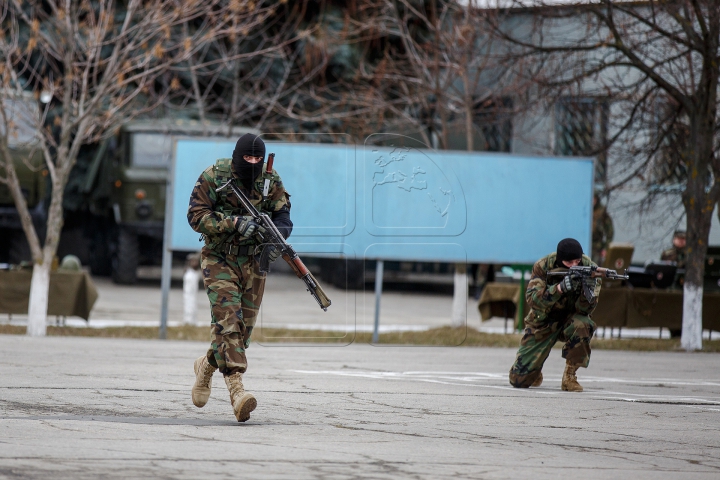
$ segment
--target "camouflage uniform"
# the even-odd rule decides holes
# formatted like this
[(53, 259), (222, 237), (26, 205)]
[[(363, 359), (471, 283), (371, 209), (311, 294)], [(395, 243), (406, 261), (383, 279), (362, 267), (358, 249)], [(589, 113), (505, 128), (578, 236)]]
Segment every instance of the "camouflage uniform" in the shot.
[(602, 251), (607, 249), (609, 244), (613, 239), (614, 235), (614, 228), (612, 220), (605, 207), (598, 202), (593, 209), (592, 255), (592, 260), (601, 263)]
[[(686, 248), (679, 248), (674, 245), (672, 247), (662, 252), (661, 256), (661, 260), (666, 261), (671, 261), (676, 263), (678, 269), (685, 269), (686, 265)], [(671, 288), (683, 288), (684, 282), (684, 272), (677, 272), (673, 281)], [(671, 330), (671, 337), (675, 338), (680, 336), (680, 330)]]
[[(562, 357), (572, 364), (587, 367), (590, 359), (590, 342), (596, 327), (590, 317), (597, 304), (601, 281), (597, 279), (587, 279), (595, 293), (593, 303), (587, 300), (581, 290), (561, 294), (557, 285), (563, 277), (553, 277), (551, 284), (547, 280), (547, 273), (555, 269), (556, 253), (552, 253), (536, 262), (533, 267), (532, 274), (526, 293), (526, 301), (531, 310), (525, 318), (525, 330), (515, 362), (510, 371), (509, 380), (514, 387), (527, 388), (537, 379), (552, 348), (558, 340), (565, 342), (562, 351)], [(580, 265), (587, 266), (595, 264), (584, 254)]]
[(676, 263), (678, 268), (685, 268), (686, 260), (686, 249), (673, 246), (673, 247), (663, 251), (661, 255), (661, 260), (666, 261), (671, 261)]
[[(290, 201), (279, 176), (274, 169), (271, 175), (261, 173), (252, 184), (252, 192), (248, 190), (232, 171), (230, 159), (220, 159), (215, 165), (208, 168), (201, 174), (192, 192), (188, 212), (188, 220), (191, 227), (202, 235), (205, 243), (201, 253), (201, 265), (204, 284), (211, 306), (211, 347), (207, 353), (208, 362), (226, 376), (236, 373), (245, 373), (247, 366), (245, 350), (249, 345), (251, 334), (256, 322), (264, 291), (265, 275), (259, 272), (259, 264), (255, 255), (258, 245), (257, 240), (241, 238), (235, 227), (235, 217), (249, 214), (239, 207), (237, 198), (227, 188), (218, 194), (215, 189), (231, 178), (259, 210), (270, 214), (274, 221), (282, 214), (287, 217), (288, 228), (275, 224), (287, 238), (293, 225), (289, 220)], [(267, 200), (262, 199), (263, 182), (266, 177), (271, 180)]]

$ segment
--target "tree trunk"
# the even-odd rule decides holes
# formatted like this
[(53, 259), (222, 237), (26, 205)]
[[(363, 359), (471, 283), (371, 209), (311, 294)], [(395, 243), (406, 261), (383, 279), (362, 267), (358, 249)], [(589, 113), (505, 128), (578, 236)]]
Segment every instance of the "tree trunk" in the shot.
[(45, 336), (46, 329), (50, 274), (52, 264), (55, 257), (64, 220), (62, 207), (63, 187), (66, 183), (67, 176), (66, 172), (69, 168), (57, 168), (58, 164), (67, 165), (60, 160), (66, 160), (66, 152), (61, 148), (58, 154), (58, 161), (56, 165), (57, 170), (52, 185), (51, 200), (48, 212), (47, 227), (47, 232), (40, 261), (35, 259), (29, 299), (28, 322), (27, 334), (31, 336)]
[(454, 288), (452, 312), (451, 325), (454, 327), (461, 327), (467, 325), (467, 311), (468, 285), (467, 268), (465, 264), (456, 264), (454, 276)]
[(462, 75), (465, 97), (465, 122), (466, 144), (466, 150), (471, 153), (474, 149), (473, 111), (472, 92), (470, 90), (470, 84), (467, 71), (463, 69)]
[(685, 282), (683, 292), (683, 316), (681, 340), (681, 347), (688, 351), (698, 350), (702, 349), (702, 308), (703, 286), (698, 287), (687, 282)]
[(686, 256), (686, 270), (684, 284), (683, 311), (681, 347), (689, 351), (702, 349), (702, 308), (704, 269), (713, 210), (718, 198), (718, 186), (707, 189), (710, 182), (709, 165), (713, 155), (713, 144), (712, 125), (708, 126), (701, 114), (690, 115), (690, 136), (689, 141), (690, 149), (687, 153), (689, 167), (687, 185), (682, 197), (687, 219)]
[(686, 202), (687, 223), (688, 227), (687, 235), (686, 260), (686, 270), (684, 283), (683, 310), (681, 345), (685, 350), (700, 350), (702, 346), (702, 308), (704, 267), (712, 215), (712, 207), (708, 208), (700, 206), (713, 201), (702, 191), (698, 195), (689, 197), (697, 199), (697, 201)]
[(46, 336), (46, 331), (47, 311), (48, 303), (51, 263), (51, 262), (34, 263), (29, 298), (28, 320), (27, 333), (30, 336)]

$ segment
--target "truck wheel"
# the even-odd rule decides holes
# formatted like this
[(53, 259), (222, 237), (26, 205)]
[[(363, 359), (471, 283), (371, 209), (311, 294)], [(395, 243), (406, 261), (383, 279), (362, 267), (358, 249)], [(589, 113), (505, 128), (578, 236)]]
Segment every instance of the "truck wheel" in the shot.
[(90, 270), (93, 275), (102, 276), (110, 276), (113, 270), (112, 266), (113, 264), (112, 257), (110, 253), (108, 233), (99, 228), (95, 233), (90, 250)]
[(15, 265), (19, 264), (23, 261), (32, 261), (32, 254), (29, 245), (23, 230), (14, 232), (11, 236), (8, 257), (9, 263)]
[(114, 282), (120, 284), (132, 284), (136, 283), (137, 277), (136, 272), (139, 261), (139, 245), (138, 236), (133, 232), (121, 228), (119, 234), (117, 251), (113, 259), (113, 268), (112, 277)]
[(365, 281), (364, 270), (364, 260), (339, 259), (334, 261), (335, 265), (333, 279), (333, 285), (338, 288), (343, 289), (356, 290), (360, 290), (364, 288)]

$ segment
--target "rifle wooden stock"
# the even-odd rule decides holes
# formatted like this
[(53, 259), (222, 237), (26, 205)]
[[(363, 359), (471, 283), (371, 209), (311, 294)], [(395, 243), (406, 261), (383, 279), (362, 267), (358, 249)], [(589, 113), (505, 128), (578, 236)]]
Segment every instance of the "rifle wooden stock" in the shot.
[(288, 254), (284, 254), (283, 257), (285, 261), (289, 264), (298, 278), (301, 278), (310, 273), (309, 271), (302, 261), (298, 256), (291, 258)]

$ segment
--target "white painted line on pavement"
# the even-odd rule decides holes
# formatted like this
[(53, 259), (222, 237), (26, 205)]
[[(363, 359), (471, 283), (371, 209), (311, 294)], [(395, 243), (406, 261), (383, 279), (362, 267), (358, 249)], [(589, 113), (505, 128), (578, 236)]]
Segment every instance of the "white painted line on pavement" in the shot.
[[(568, 395), (564, 392), (539, 388), (527, 389), (517, 389), (511, 386), (490, 385), (482, 383), (468, 383), (480, 380), (493, 380), (505, 378), (506, 374), (502, 374), (486, 372), (414, 372), (370, 371), (305, 370), (291, 370), (292, 372), (316, 375), (329, 375), (387, 380), (388, 379), (407, 381), (414, 381), (459, 386), (486, 388), (530, 392), (535, 394)], [(689, 406), (682, 404), (693, 403), (703, 403), (709, 406), (720, 405), (720, 397), (709, 397), (705, 398), (694, 396), (654, 394), (641, 394), (611, 391), (599, 391), (595, 392), (586, 390), (583, 396), (598, 399), (643, 403), (654, 402), (660, 404), (679, 406)], [(714, 386), (715, 382), (699, 381), (695, 383), (669, 379), (665, 379), (662, 383), (689, 386)], [(633, 380), (608, 378), (612, 381), (622, 380), (631, 386)], [(651, 380), (642, 380), (638, 383), (651, 383)], [(595, 377), (595, 382), (601, 382), (602, 377)]]

